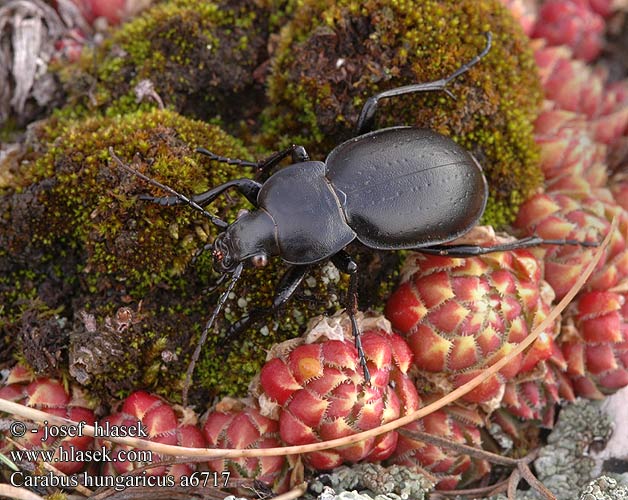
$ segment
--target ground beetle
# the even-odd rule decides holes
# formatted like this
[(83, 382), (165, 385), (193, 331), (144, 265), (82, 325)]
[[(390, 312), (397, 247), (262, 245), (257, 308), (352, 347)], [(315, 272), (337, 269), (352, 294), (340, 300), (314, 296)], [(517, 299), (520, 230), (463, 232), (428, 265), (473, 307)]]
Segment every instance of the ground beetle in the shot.
[[(351, 275), (346, 305), (366, 383), (370, 380), (355, 318), (357, 307), (357, 264), (343, 249), (356, 239), (371, 249), (385, 250), (414, 249), (424, 253), (462, 257), (522, 248), (540, 244), (582, 244), (576, 241), (552, 240), (531, 237), (496, 246), (444, 245), (469, 231), (484, 213), (488, 195), (487, 182), (479, 164), (471, 154), (449, 138), (428, 129), (400, 126), (371, 131), (379, 100), (416, 92), (442, 90), (452, 97), (446, 85), (478, 63), (491, 49), (491, 34), (487, 33), (485, 47), (480, 54), (446, 78), (431, 82), (404, 86), (382, 92), (366, 100), (358, 120), (355, 137), (337, 146), (324, 161), (311, 161), (304, 147), (293, 145), (259, 162), (251, 162), (218, 156), (203, 148), (196, 149), (215, 161), (257, 168), (265, 182), (261, 183), (248, 178), (236, 179), (189, 198), (125, 165), (110, 151), (117, 163), (147, 181), (169, 192), (173, 196), (141, 198), (164, 205), (187, 204), (205, 214), (221, 231), (211, 246), (216, 271), (232, 274), (232, 278), (206, 326), (188, 369), (184, 398), (202, 345), (217, 315), (241, 274), (245, 263), (258, 267), (266, 265), (269, 256), (278, 256), (291, 266), (280, 280), (273, 304), (274, 311), (290, 298), (313, 265), (329, 258), (340, 271)], [(230, 188), (234, 188), (258, 209), (243, 214), (230, 225), (202, 209)], [(293, 163), (271, 175), (269, 171), (290, 155)]]

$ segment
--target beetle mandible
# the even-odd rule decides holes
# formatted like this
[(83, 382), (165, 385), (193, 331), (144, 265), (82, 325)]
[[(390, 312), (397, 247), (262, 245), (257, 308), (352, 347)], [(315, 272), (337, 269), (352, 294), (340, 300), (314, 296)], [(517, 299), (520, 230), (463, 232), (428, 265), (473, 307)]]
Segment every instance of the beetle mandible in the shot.
[[(373, 130), (375, 113), (380, 100), (412, 93), (441, 90), (454, 97), (445, 86), (475, 65), (490, 52), (492, 35), (486, 32), (486, 45), (480, 53), (449, 76), (435, 81), (398, 87), (372, 96), (365, 102), (356, 125), (355, 137), (340, 144), (323, 161), (311, 161), (303, 146), (293, 145), (258, 162), (226, 158), (199, 147), (197, 151), (216, 161), (257, 168), (265, 182), (245, 178), (235, 179), (189, 198), (123, 164), (111, 149), (111, 155), (119, 165), (173, 195), (164, 197), (141, 196), (142, 199), (165, 205), (187, 204), (203, 213), (222, 231), (211, 245), (215, 270), (230, 274), (232, 278), (205, 327), (188, 369), (184, 397), (185, 402), (196, 360), (216, 317), (247, 264), (257, 267), (264, 266), (270, 256), (278, 256), (290, 266), (279, 282), (272, 307), (275, 311), (292, 296), (312, 266), (328, 259), (341, 271), (350, 275), (346, 306), (366, 384), (370, 379), (355, 317), (357, 310), (357, 264), (343, 249), (355, 239), (370, 248), (381, 250), (414, 249), (424, 253), (462, 257), (523, 248), (541, 244), (588, 244), (570, 240), (547, 240), (537, 237), (530, 237), (491, 247), (468, 245), (442, 245), (464, 235), (477, 223), (484, 211), (488, 196), (487, 182), (480, 165), (470, 153), (450, 139), (431, 130), (402, 126)], [(256, 207), (255, 211), (245, 213), (229, 225), (203, 208), (232, 187)], [(270, 171), (289, 155), (293, 163), (271, 175)]]

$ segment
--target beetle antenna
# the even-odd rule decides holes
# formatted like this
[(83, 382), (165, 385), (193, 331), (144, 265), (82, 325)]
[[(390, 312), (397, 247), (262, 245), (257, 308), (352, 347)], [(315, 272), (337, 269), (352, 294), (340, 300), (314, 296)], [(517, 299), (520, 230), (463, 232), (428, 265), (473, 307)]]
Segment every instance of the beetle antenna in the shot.
[(119, 157), (115, 153), (112, 147), (109, 147), (109, 152), (111, 156), (119, 166), (128, 172), (146, 181), (151, 184), (164, 190), (209, 218), (212, 223), (217, 227), (224, 230), (228, 227), (228, 223), (210, 213), (191, 199), (184, 195), (176, 191), (172, 188), (157, 181), (151, 178), (123, 163)]
[(228, 275), (226, 274), (222, 274), (216, 281), (214, 285), (204, 290), (207, 293), (211, 293), (215, 290), (222, 285), (222, 283), (226, 280)]
[(206, 325), (202, 333), (187, 370), (185, 384), (182, 393), (182, 403), (185, 408), (187, 405), (189, 388), (196, 363), (200, 355), (201, 350), (213, 325), (216, 318), (241, 275), (244, 265), (241, 261), (235, 269), (232, 275), (231, 281), (219, 299), (218, 303)]

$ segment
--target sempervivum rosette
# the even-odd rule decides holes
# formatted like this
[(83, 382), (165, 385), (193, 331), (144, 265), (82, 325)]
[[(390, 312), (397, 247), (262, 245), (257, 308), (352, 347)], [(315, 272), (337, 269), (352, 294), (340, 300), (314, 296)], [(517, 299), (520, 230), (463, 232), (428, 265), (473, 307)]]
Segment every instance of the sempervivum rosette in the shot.
[[(122, 404), (120, 410), (100, 420), (99, 424), (104, 428), (130, 429), (142, 426), (148, 436), (143, 438), (158, 443), (185, 447), (204, 448), (206, 444), (203, 435), (196, 425), (196, 418), (190, 411), (179, 417), (171, 406), (158, 396), (142, 391), (137, 391), (128, 396)], [(111, 457), (115, 460), (106, 462), (103, 468), (103, 473), (107, 475), (114, 475), (127, 473), (138, 467), (162, 460), (158, 454), (152, 452), (151, 461), (132, 461), (128, 459), (128, 453), (133, 448), (115, 443), (103, 439), (101, 445), (111, 450)], [(192, 474), (196, 469), (196, 464), (170, 464), (172, 465), (151, 467), (146, 473), (150, 475), (158, 476), (169, 475), (177, 479), (182, 476)]]
[[(279, 436), (279, 421), (263, 416), (257, 407), (227, 398), (209, 411), (202, 430), (210, 448), (251, 449), (275, 448), (282, 446)], [(255, 480), (263, 483), (277, 493), (284, 493), (290, 487), (290, 474), (295, 465), (296, 460), (291, 456), (271, 456), (267, 457), (221, 458), (209, 461), (210, 471), (226, 471), (230, 473), (229, 479), (233, 480), (241, 478)], [(238, 488), (237, 493), (246, 494), (246, 490)]]
[[(426, 471), (436, 479), (436, 488), (441, 489), (452, 489), (462, 484), (470, 482), (483, 476), (490, 471), (490, 464), (484, 460), (472, 458), (462, 453), (433, 444), (425, 442), (408, 434), (401, 434), (396, 448), (388, 462), (409, 467), (421, 471)], [(482, 442), (480, 430), (483, 426), (483, 420), (480, 413), (457, 405), (449, 405), (407, 425), (403, 429), (410, 432), (422, 432), (435, 436), (445, 438), (453, 442), (482, 448)], [(431, 402), (441, 396), (433, 394), (426, 399)]]
[(531, 363), (524, 363), (516, 377), (507, 382), (500, 409), (492, 415), (495, 421), (501, 425), (503, 429), (513, 435), (517, 435), (517, 426), (509, 416), (517, 417), (522, 420), (536, 420), (545, 428), (552, 428), (554, 423), (556, 404), (564, 400), (573, 401), (575, 398), (571, 385), (564, 372), (567, 366), (561, 351), (546, 333), (542, 333), (534, 346), (541, 346), (551, 342), (551, 347), (544, 348), (542, 356), (532, 356)]
[(623, 209), (628, 211), (628, 173), (623, 175), (619, 175), (615, 176), (612, 180), (611, 190), (614, 197), (617, 202)]
[[(545, 318), (548, 308), (546, 295), (541, 293), (541, 264), (529, 251), (519, 250), (511, 252), (500, 252), (466, 259), (418, 254), (412, 254), (407, 260), (402, 271), (404, 278), (386, 304), (386, 314), (395, 329), (406, 338), (415, 356), (414, 363), (425, 377), (444, 393), (463, 384), (509, 353)], [(526, 358), (520, 353), (508, 365), (461, 398), (470, 403), (481, 403), (491, 412), (501, 401), (506, 383), (518, 373)], [(552, 348), (551, 344), (535, 351), (537, 357)]]
[[(628, 277), (628, 251), (626, 247), (626, 230), (628, 226), (628, 214), (610, 198), (602, 199), (590, 192), (569, 195), (553, 192), (535, 195), (525, 202), (520, 209), (515, 225), (529, 234), (533, 234), (550, 239), (572, 239), (591, 242), (601, 242), (610, 229), (612, 218), (619, 217), (619, 224), (599, 265), (587, 283), (587, 288), (603, 290), (617, 286)], [(592, 259), (596, 249), (565, 245), (566, 246), (549, 245), (533, 251), (543, 256), (545, 271), (545, 279), (552, 285), (558, 299), (562, 298), (576, 282), (586, 266)], [(600, 194), (601, 190), (597, 190), (595, 194)]]
[(553, 45), (567, 45), (572, 48), (576, 57), (585, 61), (591, 61), (599, 55), (603, 44), (603, 35), (605, 26), (604, 19), (590, 7), (589, 0), (546, 0), (540, 8), (538, 20), (532, 36), (543, 38)]
[[(70, 419), (78, 423), (83, 422), (88, 425), (93, 425), (95, 417), (86, 400), (81, 395), (79, 390), (73, 390), (71, 395), (61, 381), (45, 377), (35, 377), (24, 367), (18, 365), (11, 370), (4, 386), (0, 388), (0, 398), (15, 402), (56, 416)], [(55, 450), (54, 458), (50, 464), (60, 471), (66, 474), (74, 474), (84, 469), (88, 464), (82, 461), (63, 459), (61, 455), (62, 451), (75, 457), (93, 447), (93, 438), (86, 435), (69, 436), (56, 438), (49, 434), (46, 440), (42, 428), (37, 428), (36, 432), (28, 431), (23, 437), (15, 438), (18, 444), (28, 449)], [(13, 445), (0, 439), (0, 452), (6, 453)], [(70, 448), (74, 448), (75, 454)]]
[(628, 120), (628, 86), (625, 80), (609, 84), (605, 70), (600, 68), (593, 69), (582, 61), (574, 59), (569, 48), (565, 46), (539, 48), (534, 52), (546, 98), (551, 102), (551, 108), (579, 113), (585, 116), (590, 130), (596, 141), (607, 144), (611, 144), (624, 134)]
[(549, 109), (542, 112), (535, 122), (535, 139), (540, 148), (540, 165), (546, 180), (547, 191), (559, 191), (565, 193), (586, 191), (593, 187), (601, 187), (605, 185), (608, 179), (606, 164), (607, 149), (606, 145), (596, 141), (584, 114), (558, 109)]
[(581, 294), (577, 299), (563, 326), (563, 334), (561, 338), (561, 347), (568, 365), (567, 372), (576, 394), (591, 399), (601, 399), (605, 396), (628, 384), (628, 312), (626, 304), (626, 294), (609, 291), (589, 291)]
[[(617, 219), (617, 226), (599, 264), (572, 305), (564, 315), (562, 333), (558, 341), (566, 362), (566, 378), (573, 384), (572, 391), (577, 395), (596, 399), (628, 384), (628, 366), (626, 322), (626, 311), (623, 307), (625, 288), (628, 281), (628, 212), (615, 202), (609, 191), (601, 187), (582, 192), (573, 192), (568, 195), (556, 191), (536, 195), (523, 204), (515, 224), (530, 234), (536, 234), (546, 238), (569, 239), (601, 242), (610, 229), (612, 219)], [(533, 251), (544, 259), (545, 277), (554, 288), (558, 298), (562, 298), (577, 281), (597, 249), (561, 246), (547, 246)]]
[[(419, 401), (415, 387), (407, 375), (412, 355), (405, 341), (391, 331), (389, 322), (382, 317), (370, 317), (358, 316), (358, 324), (362, 334), (362, 342), (371, 378), (370, 385), (365, 384), (348, 317), (344, 314), (312, 321), (305, 338), (285, 342), (275, 347), (269, 354), (269, 359), (262, 369), (259, 380), (260, 400), (266, 411), (274, 411), (278, 414), (280, 436), (284, 444), (301, 445), (340, 438), (377, 427), (417, 409)], [(343, 463), (354, 463), (362, 460), (379, 461), (389, 457), (397, 443), (397, 432), (390, 432), (349, 446), (305, 454), (302, 458), (313, 469), (329, 470)]]
[[(609, 17), (618, 4), (610, 0), (550, 0), (542, 5), (534, 34), (545, 38), (538, 42), (535, 55), (547, 101), (535, 125), (536, 138), (541, 148), (541, 164), (547, 180), (546, 193), (536, 195), (523, 204), (515, 225), (527, 234), (535, 234), (548, 238), (567, 238), (601, 242), (608, 232), (612, 219), (617, 219), (618, 225), (599, 265), (563, 317), (562, 333), (558, 341), (566, 364), (566, 373), (555, 372), (564, 378), (559, 385), (565, 392), (598, 399), (628, 383), (625, 292), (628, 279), (628, 221), (625, 179), (620, 170), (626, 149), (626, 132), (628, 125), (628, 80), (610, 81), (607, 60), (595, 66), (584, 64), (599, 53), (604, 18)], [(534, 252), (544, 260), (545, 276), (560, 298), (574, 285), (596, 250), (550, 246)], [(569, 11), (580, 15), (568, 16)]]

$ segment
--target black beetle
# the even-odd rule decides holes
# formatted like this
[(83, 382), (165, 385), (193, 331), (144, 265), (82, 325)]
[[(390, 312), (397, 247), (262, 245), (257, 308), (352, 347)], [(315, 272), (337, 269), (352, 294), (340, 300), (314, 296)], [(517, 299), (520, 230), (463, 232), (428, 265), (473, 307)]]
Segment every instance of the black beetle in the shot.
[[(241, 274), (245, 263), (258, 267), (266, 264), (269, 256), (278, 256), (292, 266), (281, 279), (272, 308), (277, 309), (292, 296), (311, 266), (328, 259), (341, 271), (351, 275), (346, 305), (366, 382), (370, 380), (355, 318), (357, 307), (356, 280), (358, 265), (343, 249), (356, 238), (369, 248), (383, 250), (414, 249), (426, 253), (461, 257), (522, 248), (540, 244), (587, 244), (575, 241), (549, 240), (532, 237), (490, 247), (467, 245), (442, 245), (459, 237), (471, 229), (483, 214), (488, 196), (487, 182), (479, 164), (471, 154), (452, 140), (431, 130), (400, 126), (372, 131), (375, 113), (380, 99), (417, 92), (443, 90), (453, 97), (446, 88), (447, 84), (479, 62), (490, 50), (492, 34), (486, 33), (487, 43), (481, 53), (446, 78), (431, 82), (400, 87), (379, 93), (367, 100), (358, 119), (355, 137), (337, 146), (324, 161), (311, 161), (304, 148), (294, 145), (259, 162), (251, 162), (218, 156), (203, 148), (196, 150), (214, 160), (231, 164), (256, 167), (266, 179), (263, 183), (247, 178), (231, 180), (206, 192), (189, 198), (126, 166), (110, 151), (118, 164), (149, 182), (171, 193), (170, 197), (141, 197), (163, 205), (187, 204), (204, 213), (222, 231), (211, 245), (216, 271), (232, 274), (232, 281), (221, 297), (204, 330), (188, 370), (184, 399), (200, 349), (218, 313)], [(230, 188), (235, 188), (258, 209), (244, 214), (231, 224), (227, 224), (202, 208)], [(270, 170), (290, 155), (293, 163), (270, 176)]]

